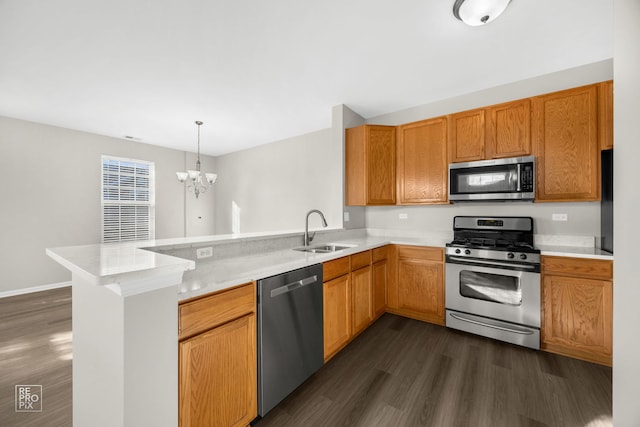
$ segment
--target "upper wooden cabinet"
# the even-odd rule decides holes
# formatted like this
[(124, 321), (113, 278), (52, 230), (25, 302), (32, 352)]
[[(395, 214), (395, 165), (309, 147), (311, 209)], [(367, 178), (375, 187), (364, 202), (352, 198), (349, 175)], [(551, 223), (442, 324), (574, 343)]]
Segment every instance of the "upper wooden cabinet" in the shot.
[(475, 161), (485, 159), (485, 109), (477, 109), (479, 110), (466, 111), (448, 116), (449, 130), (449, 143), (450, 163)]
[(449, 127), (449, 159), (450, 163), (466, 162), (490, 159), (531, 155), (531, 137), (530, 122), (531, 110), (529, 98), (479, 109), (448, 115)]
[(536, 201), (594, 201), (600, 199), (600, 166), (598, 128), (598, 84), (552, 93), (532, 98), (532, 119), (533, 151), (537, 159), (537, 176)]
[(486, 108), (486, 125), (485, 129), (486, 145), (485, 154), (487, 159), (526, 156), (531, 154), (531, 104), (529, 98), (497, 105)]
[(398, 187), (399, 191), (398, 204), (437, 204), (448, 203), (447, 181), (448, 177), (447, 142), (447, 117), (441, 117), (403, 125), (398, 127)]
[(354, 128), (346, 129), (345, 154), (346, 205), (392, 205), (396, 203), (396, 128), (392, 126), (364, 125)]
[(607, 81), (599, 84), (599, 116), (600, 144), (601, 150), (613, 149), (613, 81)]

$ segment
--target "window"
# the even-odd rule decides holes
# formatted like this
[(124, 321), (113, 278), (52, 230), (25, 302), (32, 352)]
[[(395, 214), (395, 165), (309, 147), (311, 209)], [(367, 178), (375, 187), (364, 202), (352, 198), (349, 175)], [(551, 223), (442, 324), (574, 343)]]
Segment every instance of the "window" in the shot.
[(154, 163), (145, 161), (113, 157), (102, 155), (102, 239), (104, 243), (124, 241), (147, 240), (155, 238), (155, 224)]

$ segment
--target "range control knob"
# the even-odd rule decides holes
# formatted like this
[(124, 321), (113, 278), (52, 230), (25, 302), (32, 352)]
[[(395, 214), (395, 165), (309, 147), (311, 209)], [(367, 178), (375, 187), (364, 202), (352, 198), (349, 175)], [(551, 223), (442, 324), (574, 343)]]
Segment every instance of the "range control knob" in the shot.
[(467, 249), (464, 251), (466, 255), (470, 255), (471, 253), (472, 252), (468, 249)]
[(521, 258), (519, 259), (525, 260), (527, 259), (527, 255), (525, 253), (521, 253), (519, 257)]
[(461, 250), (459, 249), (455, 249), (455, 253), (458, 254), (462, 253), (461, 252)]
[(512, 259), (516, 256), (512, 253), (510, 252), (508, 254), (507, 252), (507, 257), (508, 259)]

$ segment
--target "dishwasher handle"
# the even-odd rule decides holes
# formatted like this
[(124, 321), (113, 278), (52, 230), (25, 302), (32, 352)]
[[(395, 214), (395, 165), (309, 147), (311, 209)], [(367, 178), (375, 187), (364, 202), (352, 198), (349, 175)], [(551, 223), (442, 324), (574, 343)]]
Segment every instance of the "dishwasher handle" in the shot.
[(300, 288), (318, 282), (318, 276), (314, 275), (300, 280), (271, 290), (270, 294), (271, 298), (290, 292)]

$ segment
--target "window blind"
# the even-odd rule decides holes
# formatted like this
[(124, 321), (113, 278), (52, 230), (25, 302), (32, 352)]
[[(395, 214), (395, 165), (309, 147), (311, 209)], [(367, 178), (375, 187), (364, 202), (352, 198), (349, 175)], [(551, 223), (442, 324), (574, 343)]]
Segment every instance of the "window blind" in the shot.
[(155, 226), (154, 163), (140, 160), (126, 159), (108, 156), (102, 156), (102, 239), (103, 243), (126, 241), (155, 239)]

